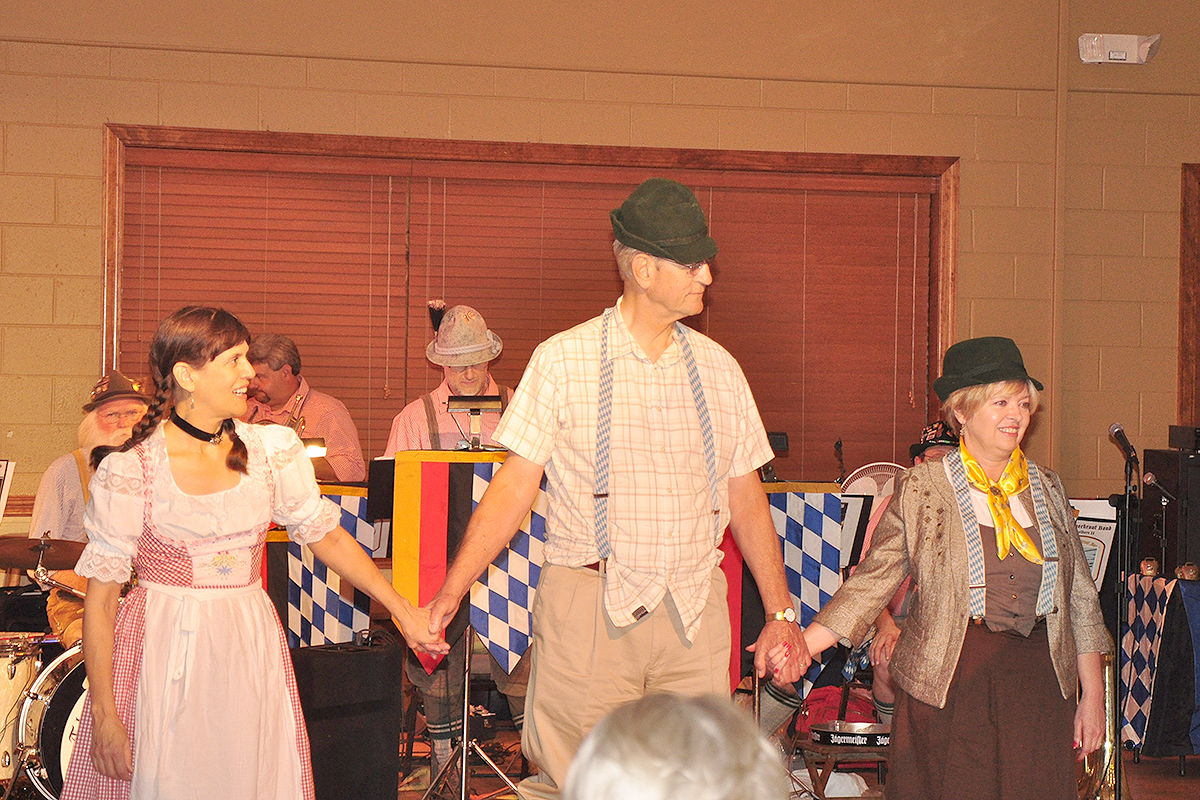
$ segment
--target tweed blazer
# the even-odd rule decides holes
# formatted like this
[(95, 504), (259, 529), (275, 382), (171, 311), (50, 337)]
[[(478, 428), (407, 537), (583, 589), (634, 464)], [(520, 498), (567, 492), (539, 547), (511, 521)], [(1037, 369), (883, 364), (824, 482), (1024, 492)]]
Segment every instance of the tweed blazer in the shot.
[[(921, 464), (906, 471), (899, 479), (894, 497), (881, 519), (865, 559), (813, 620), (834, 632), (842, 642), (855, 647), (869, 634), (874, 620), (907, 575), (912, 575), (918, 588), (889, 666), (896, 684), (915, 699), (943, 708), (970, 621), (966, 535), (954, 493), (941, 460)], [(1073, 698), (1077, 690), (1077, 653), (1112, 651), (1112, 641), (1101, 615), (1098, 599), (1061, 481), (1052, 471), (1039, 469), (1060, 559), (1052, 612), (1046, 618), (1050, 652), (1063, 697)], [(1036, 521), (1030, 490), (1019, 496)]]

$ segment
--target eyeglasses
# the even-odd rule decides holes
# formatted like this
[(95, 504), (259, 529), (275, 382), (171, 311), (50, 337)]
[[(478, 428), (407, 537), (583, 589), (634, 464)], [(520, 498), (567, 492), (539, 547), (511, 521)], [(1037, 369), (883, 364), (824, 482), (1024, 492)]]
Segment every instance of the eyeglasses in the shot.
[(145, 412), (142, 410), (131, 410), (121, 412), (117, 411), (105, 412), (99, 416), (108, 423), (115, 424), (123, 422), (136, 423), (141, 419)]
[(659, 260), (672, 264), (673, 266), (686, 272), (690, 275), (696, 275), (700, 270), (702, 268), (708, 265), (708, 261), (702, 261), (689, 264), (682, 264), (673, 260), (660, 258)]

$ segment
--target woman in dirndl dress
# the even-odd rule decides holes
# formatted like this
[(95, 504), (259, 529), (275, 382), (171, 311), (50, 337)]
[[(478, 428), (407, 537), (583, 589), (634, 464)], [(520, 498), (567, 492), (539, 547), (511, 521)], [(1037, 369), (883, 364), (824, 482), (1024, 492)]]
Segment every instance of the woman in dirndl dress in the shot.
[[(216, 308), (187, 307), (162, 321), (150, 346), (150, 367), (156, 389), (148, 412), (125, 445), (94, 452), (97, 468), (85, 517), (89, 542), (75, 570), (88, 579), (83, 640), (90, 696), (64, 782), (63, 800), (114, 798), (308, 798), (314, 797), (309, 745), (283, 628), (261, 582), (264, 539), (271, 521), (287, 526), (291, 540), (308, 545), (318, 559), (388, 608), (411, 646), (444, 653), (446, 644), (428, 630), (428, 615), (399, 596), (352, 537), (339, 527), (338, 508), (321, 497), (310, 462), (297, 435), (285, 426), (250, 426), (235, 420), (246, 411), (246, 391), (254, 372), (246, 360), (249, 332), (232, 314)], [(137, 586), (119, 603), (132, 563), (137, 568)]]
[[(1056, 474), (1027, 461), (1020, 447), (1043, 385), (1028, 376), (1018, 347), (1008, 338), (986, 337), (957, 343), (945, 353), (942, 376), (934, 383), (945, 419), (960, 437), (960, 447), (939, 460), (918, 465), (903, 473), (865, 559), (804, 632), (813, 656), (839, 641), (857, 644), (868, 635), (871, 622), (908, 575), (920, 586), (892, 656), (891, 673), (897, 692), (887, 787), (888, 799), (1076, 800), (1075, 760), (1101, 747), (1106, 732), (1102, 656), (1113, 649), (1062, 484)], [(773, 650), (773, 663), (789, 656)]]

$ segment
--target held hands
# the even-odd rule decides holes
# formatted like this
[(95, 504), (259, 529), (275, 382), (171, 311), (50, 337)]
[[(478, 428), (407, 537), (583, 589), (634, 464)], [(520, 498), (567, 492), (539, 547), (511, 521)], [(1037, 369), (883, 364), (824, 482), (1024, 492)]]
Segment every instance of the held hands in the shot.
[(766, 623), (757, 641), (753, 644), (748, 646), (747, 650), (755, 653), (755, 670), (758, 677), (772, 676), (772, 682), (779, 686), (784, 686), (799, 681), (809, 667), (812, 661), (808, 648), (797, 624), (780, 620), (773, 620)]
[(423, 652), (433, 655), (443, 655), (449, 651), (450, 647), (443, 637), (441, 629), (432, 630), (429, 621), (429, 609), (408, 605), (406, 619), (397, 616), (397, 621), (408, 645), (416, 652)]
[(428, 624), (430, 633), (436, 633), (440, 636), (457, 612), (462, 600), (462, 595), (456, 597), (449, 593), (445, 593), (445, 586), (443, 586), (434, 597), (427, 607), (429, 617)]

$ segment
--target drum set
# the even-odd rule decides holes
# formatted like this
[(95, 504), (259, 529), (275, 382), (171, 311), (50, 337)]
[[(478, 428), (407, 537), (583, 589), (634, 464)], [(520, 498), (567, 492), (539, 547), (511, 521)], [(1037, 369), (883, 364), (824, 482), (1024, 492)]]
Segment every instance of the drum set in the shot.
[[(0, 764), (0, 800), (35, 796), (28, 793), (29, 785), (40, 797), (55, 800), (61, 795), (65, 773), (84, 709), (87, 686), (82, 650), (78, 644), (65, 648), (57, 637), (42, 632), (0, 631)], [(82, 543), (61, 540), (0, 537), (0, 569), (32, 570), (39, 581), (81, 597), (83, 593), (51, 579), (48, 572), (73, 568), (84, 548)]]

